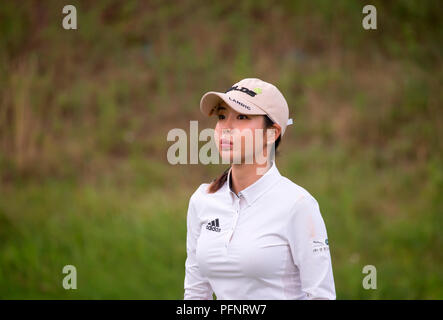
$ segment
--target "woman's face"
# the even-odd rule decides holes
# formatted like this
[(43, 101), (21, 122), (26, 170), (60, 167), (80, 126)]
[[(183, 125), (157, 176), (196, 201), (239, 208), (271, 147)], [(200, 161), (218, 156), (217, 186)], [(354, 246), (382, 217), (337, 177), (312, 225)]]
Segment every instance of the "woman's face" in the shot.
[(215, 129), (214, 135), (216, 144), (222, 159), (231, 163), (253, 163), (251, 161), (263, 161), (263, 159), (256, 159), (261, 155), (266, 156), (266, 140), (265, 119), (263, 115), (248, 115), (239, 113), (228, 106), (225, 102), (221, 102), (216, 112), (218, 119)]

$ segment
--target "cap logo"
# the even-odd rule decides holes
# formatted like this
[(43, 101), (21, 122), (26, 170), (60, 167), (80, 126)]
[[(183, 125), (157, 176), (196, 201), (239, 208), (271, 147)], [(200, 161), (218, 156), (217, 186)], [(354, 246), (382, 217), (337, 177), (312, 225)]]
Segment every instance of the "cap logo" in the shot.
[(230, 100), (236, 103), (249, 110), (251, 110), (251, 107), (246, 105), (243, 103), (235, 99), (233, 99), (230, 97), (228, 97), (229, 99)]
[(262, 93), (262, 89), (260, 88), (254, 88), (253, 91), (257, 94)]
[[(239, 86), (234, 86), (230, 88), (224, 93), (228, 93), (230, 91), (235, 90), (243, 92), (253, 97), (260, 92), (249, 90), (249, 89), (244, 87), (240, 88), (237, 87)], [(253, 90), (257, 90), (259, 88), (257, 88)], [(261, 89), (259, 89), (260, 91), (261, 93)]]

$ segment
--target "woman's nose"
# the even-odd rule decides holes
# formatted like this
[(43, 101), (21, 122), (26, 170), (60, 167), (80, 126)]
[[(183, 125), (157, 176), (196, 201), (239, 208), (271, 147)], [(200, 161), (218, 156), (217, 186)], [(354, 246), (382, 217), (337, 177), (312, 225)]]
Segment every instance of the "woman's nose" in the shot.
[(233, 120), (231, 116), (227, 116), (224, 122), (224, 124), (223, 128), (230, 129), (234, 128), (233, 127)]
[(224, 122), (220, 129), (222, 135), (228, 135), (230, 134), (232, 129), (233, 129), (231, 124), (233, 123), (231, 122)]

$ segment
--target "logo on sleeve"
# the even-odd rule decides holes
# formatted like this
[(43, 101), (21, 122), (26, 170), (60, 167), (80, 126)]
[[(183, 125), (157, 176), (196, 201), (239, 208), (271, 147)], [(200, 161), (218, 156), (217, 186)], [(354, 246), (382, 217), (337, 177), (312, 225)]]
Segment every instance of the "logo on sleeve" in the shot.
[(328, 239), (325, 239), (324, 242), (320, 240), (313, 240), (312, 243), (313, 251), (314, 253), (318, 252), (327, 251), (329, 250), (329, 243)]
[(221, 230), (219, 224), (219, 219), (217, 219), (219, 218), (215, 219), (211, 221), (207, 224), (206, 229), (210, 230), (211, 231), (220, 232)]

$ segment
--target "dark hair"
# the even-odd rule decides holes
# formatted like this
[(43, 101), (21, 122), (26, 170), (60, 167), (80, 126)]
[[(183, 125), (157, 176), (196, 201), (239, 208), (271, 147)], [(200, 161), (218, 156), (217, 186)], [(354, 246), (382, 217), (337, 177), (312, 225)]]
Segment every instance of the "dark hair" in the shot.
[[(230, 168), (229, 166), (220, 176), (212, 181), (208, 188), (208, 192), (210, 193), (214, 193), (220, 189), (227, 180), (227, 176)], [(268, 128), (272, 127), (274, 123), (266, 114), (265, 117), (265, 127)], [(277, 155), (277, 149), (280, 143), (281, 139), (281, 133), (274, 143), (275, 145), (275, 155)]]

